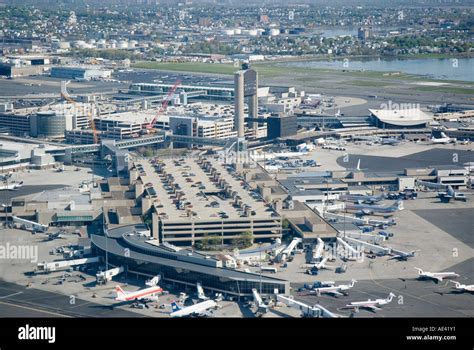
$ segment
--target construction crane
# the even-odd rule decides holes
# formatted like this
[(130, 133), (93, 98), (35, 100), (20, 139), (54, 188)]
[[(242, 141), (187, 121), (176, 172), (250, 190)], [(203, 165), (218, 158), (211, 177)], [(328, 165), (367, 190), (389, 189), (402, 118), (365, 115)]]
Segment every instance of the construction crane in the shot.
[[(67, 91), (66, 85), (71, 81), (61, 81), (61, 97), (67, 101), (71, 103), (76, 104), (76, 101), (73, 99), (71, 97)], [(98, 144), (98, 138), (94, 120), (91, 111), (88, 111), (88, 115), (93, 133), (93, 140), (94, 144)]]
[(166, 109), (172, 97), (173, 97), (176, 90), (181, 83), (181, 81), (177, 79), (174, 84), (169, 90), (166, 96), (163, 100), (159, 110), (153, 119), (146, 127), (150, 131), (154, 126), (158, 118)]

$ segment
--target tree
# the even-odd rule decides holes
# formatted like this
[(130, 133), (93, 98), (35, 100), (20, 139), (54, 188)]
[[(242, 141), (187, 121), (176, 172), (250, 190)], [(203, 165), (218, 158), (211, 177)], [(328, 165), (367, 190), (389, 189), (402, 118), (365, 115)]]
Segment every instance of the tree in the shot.
[(221, 243), (221, 237), (214, 235), (205, 234), (202, 240), (196, 242), (195, 245), (196, 249), (203, 250), (210, 250), (214, 248)]
[(253, 244), (254, 238), (254, 234), (250, 231), (245, 231), (240, 234), (238, 238), (235, 238), (232, 242), (233, 245), (240, 248), (245, 248), (249, 247)]

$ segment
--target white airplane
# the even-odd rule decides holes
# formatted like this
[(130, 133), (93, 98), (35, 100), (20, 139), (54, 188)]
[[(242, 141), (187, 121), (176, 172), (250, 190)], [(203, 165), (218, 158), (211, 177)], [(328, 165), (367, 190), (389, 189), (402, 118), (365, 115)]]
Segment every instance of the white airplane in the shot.
[(436, 144), (445, 144), (456, 141), (453, 139), (449, 137), (443, 132), (441, 132), (440, 135), (442, 137), (438, 138), (437, 138), (433, 136), (431, 138), (431, 143)]
[(397, 251), (399, 250), (395, 251), (392, 250), (392, 254), (395, 253), (390, 259), (395, 259), (401, 261), (407, 261), (408, 259), (409, 258), (414, 257), (416, 252), (418, 252), (421, 250), (413, 250), (409, 252)]
[(354, 302), (352, 302), (344, 307), (347, 308), (351, 308), (355, 309), (356, 312), (358, 312), (360, 308), (366, 308), (371, 310), (372, 311), (381, 310), (378, 306), (389, 304), (395, 296), (395, 294), (391, 292), (386, 299), (378, 299), (372, 300), (370, 299), (366, 301)]
[(311, 293), (315, 293), (319, 296), (324, 293), (325, 294), (329, 294), (335, 296), (341, 296), (345, 294), (340, 292), (342, 292), (346, 291), (353, 287), (357, 281), (353, 279), (350, 284), (346, 285), (331, 286), (327, 287), (314, 288), (309, 292)]
[(462, 284), (456, 281), (449, 281), (455, 284), (456, 291), (457, 290), (464, 292), (474, 292), (474, 284), (472, 285), (468, 285)]
[(298, 145), (297, 144), (296, 148), (298, 152), (307, 152), (311, 151), (316, 147), (312, 144), (303, 143)]
[(4, 174), (0, 174), (0, 181), (5, 181), (11, 178), (13, 174), (13, 172), (9, 171), (8, 173)]
[(300, 157), (308, 154), (308, 152), (307, 151), (304, 151), (300, 152), (286, 152), (274, 153), (274, 156), (278, 158), (289, 158)]
[(134, 292), (128, 292), (124, 291), (121, 287), (117, 285), (115, 289), (117, 295), (115, 299), (117, 301), (125, 302), (132, 301), (155, 301), (159, 299), (157, 295), (163, 293), (163, 289), (158, 285), (159, 279), (158, 275), (151, 280), (144, 283), (149, 287), (138, 290)]
[(418, 279), (432, 279), (439, 282), (446, 278), (455, 278), (460, 276), (460, 275), (454, 272), (426, 272), (424, 271), (420, 268), (415, 267), (416, 271), (417, 269), (419, 273)]
[(326, 263), (328, 260), (328, 258), (326, 257), (319, 262), (314, 264), (314, 267), (318, 269), (318, 270), (323, 269), (333, 269), (333, 267), (328, 265), (326, 265)]
[(172, 312), (170, 313), (170, 317), (175, 317), (198, 316), (207, 316), (206, 311), (213, 308), (217, 307), (216, 301), (209, 299), (193, 305), (186, 307), (181, 307), (173, 300), (171, 304), (172, 306)]
[(363, 204), (359, 204), (345, 203), (345, 209), (349, 211), (353, 211), (361, 215), (381, 214), (386, 215), (392, 215), (394, 212), (399, 211), (404, 209), (403, 205), (403, 201), (400, 200), (390, 206), (375, 205)]
[(368, 203), (372, 204), (380, 201), (384, 199), (386, 195), (382, 194), (378, 196), (374, 196), (357, 194), (350, 195), (352, 194), (341, 194), (339, 197), (340, 200), (353, 202), (354, 203), (360, 203), (358, 204), (364, 203)]
[(0, 190), (17, 190), (23, 186), (23, 181), (19, 181), (21, 182), (15, 182), (7, 184), (0, 185)]
[(323, 137), (321, 137), (317, 139), (316, 138), (315, 142), (317, 145), (321, 145), (325, 144), (326, 141), (325, 140)]
[(65, 239), (66, 237), (66, 232), (62, 230), (56, 232), (47, 234), (46, 240), (49, 241), (51, 241), (57, 239)]

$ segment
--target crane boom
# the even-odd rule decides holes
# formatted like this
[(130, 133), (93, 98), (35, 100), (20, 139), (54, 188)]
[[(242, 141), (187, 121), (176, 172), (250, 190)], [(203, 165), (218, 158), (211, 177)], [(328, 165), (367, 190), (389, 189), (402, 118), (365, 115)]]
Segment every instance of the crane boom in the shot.
[(157, 113), (151, 122), (147, 125), (147, 129), (149, 129), (153, 128), (156, 122), (158, 117), (165, 111), (168, 105), (176, 90), (181, 83), (181, 81), (177, 80), (172, 87), (171, 87), (166, 96), (162, 102), (161, 106)]
[[(61, 92), (60, 94), (62, 98), (71, 103), (75, 105), (76, 105), (76, 101), (70, 97), (70, 96), (67, 91), (67, 84), (71, 81), (64, 81), (64, 84), (62, 81), (61, 86)], [(95, 127), (95, 124), (92, 112), (88, 111), (88, 116), (90, 120), (90, 124), (93, 132), (93, 142), (97, 145), (98, 141), (97, 131)]]

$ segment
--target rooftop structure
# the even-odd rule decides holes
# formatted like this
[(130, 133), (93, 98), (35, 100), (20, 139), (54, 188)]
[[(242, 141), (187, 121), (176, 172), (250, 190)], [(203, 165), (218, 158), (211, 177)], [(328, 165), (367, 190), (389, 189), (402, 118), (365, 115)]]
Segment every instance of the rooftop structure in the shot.
[[(196, 282), (200, 282), (203, 288), (221, 293), (238, 296), (252, 296), (252, 288), (261, 288), (263, 294), (268, 295), (289, 292), (289, 282), (284, 280), (221, 267), (223, 262), (209, 256), (204, 255), (188, 249), (181, 249), (168, 245), (159, 245), (144, 232), (142, 226), (129, 225), (107, 230), (106, 235), (92, 234), (91, 239), (92, 243), (97, 252), (102, 255), (107, 251), (109, 262), (116, 266), (127, 265), (128, 271), (148, 276), (154, 276), (159, 273), (162, 279), (166, 281), (195, 287)], [(131, 253), (125, 258), (123, 254), (125, 248)]]
[(239, 177), (231, 167), (221, 163), (218, 158), (182, 159), (167, 159), (151, 162), (136, 162), (131, 172), (131, 182), (136, 176), (137, 182), (137, 193), (143, 193), (145, 200), (151, 201), (158, 224), (158, 234), (154, 233), (161, 241), (189, 245), (201, 240), (208, 235), (221, 236), (223, 244), (227, 244), (244, 232), (251, 231), (256, 239), (281, 238), (281, 217), (267, 205), (258, 193), (250, 191), (243, 178)]
[(380, 128), (391, 128), (395, 127), (400, 128), (417, 128), (424, 127), (433, 120), (433, 116), (426, 113), (417, 108), (402, 108), (398, 109), (395, 108), (391, 109), (381, 109), (377, 110), (373, 109), (369, 109), (372, 117), (376, 119), (376, 125)]

